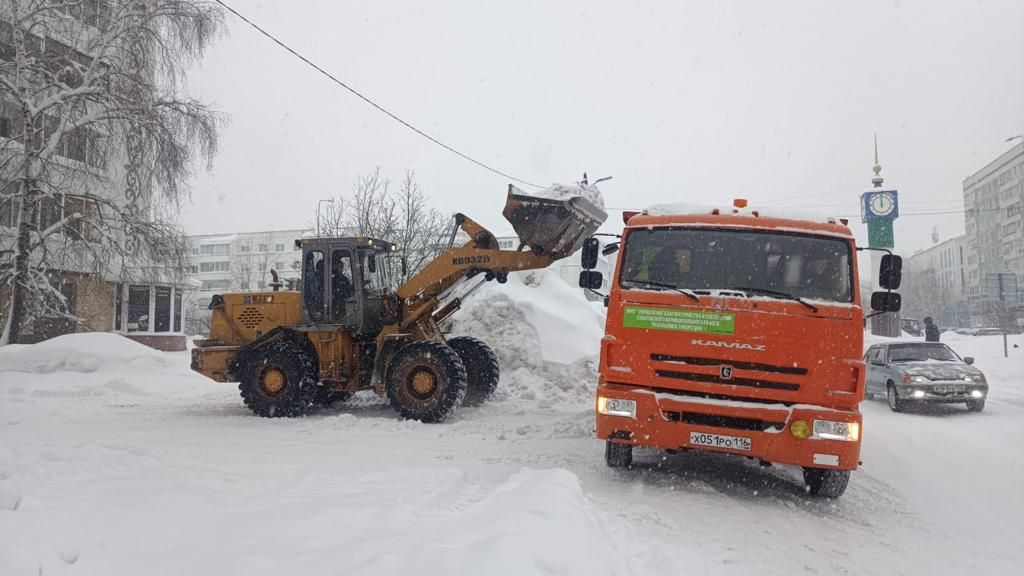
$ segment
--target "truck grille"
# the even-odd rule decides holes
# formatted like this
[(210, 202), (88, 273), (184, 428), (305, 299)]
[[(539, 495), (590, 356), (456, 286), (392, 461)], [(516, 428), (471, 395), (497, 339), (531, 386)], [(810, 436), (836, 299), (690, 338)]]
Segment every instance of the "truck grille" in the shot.
[(651, 359), (655, 361), (685, 364), (700, 366), (716, 366), (727, 365), (737, 369), (793, 375), (808, 375), (808, 369), (803, 367), (793, 366), (780, 366), (768, 364), (749, 362), (736, 362), (728, 360), (711, 358), (675, 356), (663, 354), (650, 354)]
[(768, 389), (792, 391), (796, 391), (800, 389), (800, 384), (782, 382), (753, 378), (723, 378), (719, 375), (677, 371), (669, 370), (655, 370), (655, 374), (660, 377), (684, 380), (695, 382), (720, 384), (736, 386), (741, 386), (764, 389)]
[(772, 422), (759, 419), (690, 412), (672, 411), (663, 411), (663, 415), (670, 421), (703, 426), (752, 431), (783, 430), (786, 422)]

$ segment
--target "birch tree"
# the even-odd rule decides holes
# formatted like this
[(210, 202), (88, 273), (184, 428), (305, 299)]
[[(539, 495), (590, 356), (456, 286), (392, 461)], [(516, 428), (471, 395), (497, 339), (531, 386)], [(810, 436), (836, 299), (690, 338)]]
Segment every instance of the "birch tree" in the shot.
[(366, 236), (391, 242), (399, 246), (397, 254), (407, 262), (405, 273), (396, 265), (392, 270), (392, 283), (399, 285), (423, 268), (445, 248), (454, 223), (452, 217), (444, 215), (430, 205), (429, 200), (416, 181), (414, 172), (407, 170), (397, 190), (379, 168), (358, 178), (349, 196), (339, 196), (322, 205), (314, 221), (320, 236)]
[(6, 294), (3, 310), (6, 319), (0, 344), (18, 341), (27, 324), (47, 305), (66, 312), (66, 304), (51, 282), (55, 271), (71, 271), (127, 279), (142, 274), (166, 278), (184, 270), (187, 246), (173, 218), (188, 189), (186, 184), (197, 159), (209, 164), (216, 150), (221, 117), (201, 102), (182, 94), (181, 80), (186, 69), (200, 57), (222, 29), (222, 13), (214, 4), (191, 0), (0, 0), (0, 179), (0, 215), (6, 215), (11, 233), (0, 235), (0, 293)]

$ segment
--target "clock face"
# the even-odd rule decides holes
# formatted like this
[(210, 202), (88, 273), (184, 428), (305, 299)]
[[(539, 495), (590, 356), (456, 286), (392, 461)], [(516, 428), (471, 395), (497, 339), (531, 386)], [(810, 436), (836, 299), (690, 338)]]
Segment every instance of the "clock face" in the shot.
[(873, 213), (880, 216), (886, 216), (893, 212), (895, 208), (895, 202), (892, 194), (888, 192), (881, 192), (873, 195), (870, 201), (870, 206)]

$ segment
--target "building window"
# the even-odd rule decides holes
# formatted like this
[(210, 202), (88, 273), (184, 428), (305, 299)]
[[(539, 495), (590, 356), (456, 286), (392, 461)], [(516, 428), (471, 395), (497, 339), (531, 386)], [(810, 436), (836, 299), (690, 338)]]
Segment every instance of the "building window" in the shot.
[(240, 252), (245, 253), (250, 252), (252, 246), (248, 245), (242, 245), (238, 248)]
[(217, 261), (215, 262), (201, 262), (199, 265), (199, 273), (224, 272), (229, 271), (230, 267), (229, 261)]
[(228, 290), (230, 287), (230, 280), (212, 280), (210, 281), (204, 281), (200, 290), (209, 291)]
[(133, 285), (129, 286), (128, 305), (127, 331), (132, 332), (149, 331), (150, 327), (149, 317), (150, 295), (150, 286), (137, 286)]
[(283, 271), (287, 268), (287, 263), (283, 261), (277, 261), (275, 265), (275, 269), (279, 272)]
[(285, 251), (285, 245), (281, 243), (279, 243), (275, 245), (275, 251), (277, 252), (281, 252)]
[(262, 243), (258, 245), (258, 252), (264, 253), (268, 251), (268, 245), (263, 243)]
[(230, 245), (225, 243), (221, 244), (208, 244), (200, 246), (200, 254), (206, 256), (225, 256), (230, 254)]
[(175, 291), (173, 311), (174, 319), (173, 332), (183, 332), (182, 323), (183, 295), (181, 290)]
[(171, 331), (172, 316), (171, 313), (171, 288), (164, 286), (155, 286), (154, 327), (154, 332), (167, 332)]
[(18, 211), (20, 206), (13, 196), (8, 196), (5, 191), (0, 193), (0, 222), (0, 226), (7, 227), (15, 227), (18, 220)]

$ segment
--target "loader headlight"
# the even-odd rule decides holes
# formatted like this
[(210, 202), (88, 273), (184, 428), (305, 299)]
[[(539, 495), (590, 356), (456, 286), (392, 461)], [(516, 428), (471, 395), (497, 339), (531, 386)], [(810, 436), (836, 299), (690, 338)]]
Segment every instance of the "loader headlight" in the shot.
[(597, 409), (600, 414), (612, 416), (619, 416), (635, 418), (636, 414), (636, 402), (633, 400), (628, 400), (602, 397), (598, 397)]
[(859, 423), (853, 422), (845, 422), (822, 420), (813, 420), (813, 437), (819, 439), (849, 441), (855, 441), (859, 440)]

